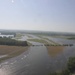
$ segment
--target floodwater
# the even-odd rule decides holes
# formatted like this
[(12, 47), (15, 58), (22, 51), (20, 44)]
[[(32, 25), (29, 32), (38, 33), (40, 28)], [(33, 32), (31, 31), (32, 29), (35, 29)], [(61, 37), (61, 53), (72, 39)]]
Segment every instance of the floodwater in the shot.
[[(0, 64), (0, 75), (47, 75), (51, 72), (64, 70), (63, 69), (65, 68), (69, 57), (74, 56), (75, 56), (75, 46), (69, 47), (69, 46), (64, 48), (64, 51), (63, 49), (62, 53), (59, 54), (54, 57), (50, 56), (48, 53), (47, 49), (46, 48), (42, 43), (30, 42), (34, 45), (42, 45), (44, 46), (32, 46), (27, 50), (29, 51), (27, 51), (21, 55), (17, 57), (7, 60)], [(75, 41), (71, 41), (67, 40), (67, 41), (63, 39), (60, 40), (59, 38), (59, 40), (54, 38), (55, 41), (61, 43), (61, 42), (66, 43), (73, 43), (73, 45)]]
[(48, 38), (50, 40), (51, 40), (62, 45), (63, 44), (75, 44), (75, 41), (73, 40), (64, 39), (60, 38), (49, 37), (45, 37)]

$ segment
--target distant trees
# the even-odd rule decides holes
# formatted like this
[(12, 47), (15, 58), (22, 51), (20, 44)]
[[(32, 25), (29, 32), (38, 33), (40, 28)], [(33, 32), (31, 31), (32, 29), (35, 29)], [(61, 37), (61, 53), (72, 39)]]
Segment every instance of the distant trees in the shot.
[(28, 46), (27, 41), (19, 41), (9, 38), (0, 38), (0, 45), (4, 45), (17, 46)]

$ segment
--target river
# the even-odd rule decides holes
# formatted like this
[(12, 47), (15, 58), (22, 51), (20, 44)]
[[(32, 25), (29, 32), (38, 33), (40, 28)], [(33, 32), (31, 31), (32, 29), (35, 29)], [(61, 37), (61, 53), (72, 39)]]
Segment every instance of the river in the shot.
[(63, 53), (58, 54), (56, 57), (52, 57), (49, 55), (47, 50), (45, 46), (41, 43), (34, 42), (30, 42), (34, 45), (42, 45), (44, 46), (33, 46), (29, 47), (28, 51), (25, 52), (19, 56), (16, 57), (11, 59), (7, 60), (0, 64), (0, 75), (48, 75), (50, 72), (59, 71), (65, 68), (69, 57), (71, 56), (75, 56), (75, 46), (69, 47), (70, 46), (63, 48), (65, 49), (61, 52)]

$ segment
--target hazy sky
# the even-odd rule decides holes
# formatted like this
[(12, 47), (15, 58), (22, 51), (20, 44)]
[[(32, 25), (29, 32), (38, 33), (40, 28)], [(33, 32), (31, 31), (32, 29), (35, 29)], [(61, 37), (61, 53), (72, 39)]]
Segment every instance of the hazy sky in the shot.
[(0, 29), (16, 29), (23, 30), (21, 29), (26, 30), (36, 30), (51, 31), (58, 31), (71, 32), (75, 32), (75, 0), (0, 0)]

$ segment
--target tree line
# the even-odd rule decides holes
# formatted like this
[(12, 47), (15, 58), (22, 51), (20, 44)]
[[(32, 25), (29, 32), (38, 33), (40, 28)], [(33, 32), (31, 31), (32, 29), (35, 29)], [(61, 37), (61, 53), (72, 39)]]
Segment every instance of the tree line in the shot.
[(14, 39), (8, 38), (0, 38), (0, 45), (4, 45), (15, 46), (28, 46), (27, 41), (18, 41)]

